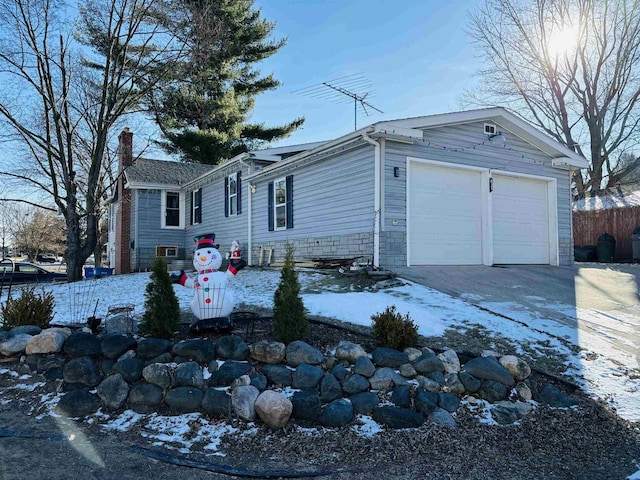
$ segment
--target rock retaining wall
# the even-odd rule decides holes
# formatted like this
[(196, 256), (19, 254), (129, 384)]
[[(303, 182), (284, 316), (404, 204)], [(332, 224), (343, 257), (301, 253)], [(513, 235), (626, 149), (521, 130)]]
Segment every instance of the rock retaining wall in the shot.
[(239, 336), (229, 335), (216, 340), (196, 339), (173, 343), (167, 340), (113, 334), (97, 336), (85, 331), (72, 331), (67, 328), (41, 329), (29, 326), (0, 332), (0, 355), (15, 359), (15, 368), (23, 373), (36, 372), (51, 381), (62, 381), (64, 393), (56, 407), (58, 412), (73, 417), (88, 415), (100, 408), (111, 410), (127, 408), (144, 413), (166, 408), (172, 413), (201, 412), (214, 417), (228, 418), (234, 416), (249, 422), (259, 419), (270, 428), (282, 428), (292, 419), (338, 428), (348, 424), (359, 414), (369, 415), (377, 422), (392, 428), (418, 427), (426, 421), (455, 426), (454, 415), (463, 397), (470, 400), (482, 399), (494, 404), (490, 414), (500, 424), (512, 423), (526, 416), (533, 408), (532, 399), (556, 407), (574, 406), (578, 402), (551, 384), (540, 384), (532, 380), (530, 367), (517, 356), (462, 358), (453, 349), (437, 353), (429, 349), (409, 348), (403, 351), (380, 347), (369, 353), (357, 344), (342, 341), (333, 352), (325, 354), (305, 342), (295, 341), (286, 346), (280, 342), (262, 341), (249, 345)]

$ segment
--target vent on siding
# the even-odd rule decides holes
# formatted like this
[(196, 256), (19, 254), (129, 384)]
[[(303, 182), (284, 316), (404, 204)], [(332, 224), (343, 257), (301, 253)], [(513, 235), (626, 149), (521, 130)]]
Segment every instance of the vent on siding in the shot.
[(497, 128), (495, 124), (484, 123), (484, 134), (489, 135), (495, 135), (497, 132)]

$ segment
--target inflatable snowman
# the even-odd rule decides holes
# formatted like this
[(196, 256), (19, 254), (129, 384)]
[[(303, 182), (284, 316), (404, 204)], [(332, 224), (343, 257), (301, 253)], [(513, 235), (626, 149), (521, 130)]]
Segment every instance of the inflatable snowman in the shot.
[[(241, 259), (239, 243), (234, 241), (230, 258), (230, 263), (226, 272), (218, 271), (222, 263), (222, 256), (218, 250), (219, 245), (215, 243), (215, 233), (211, 233), (194, 237), (195, 247), (193, 265), (197, 273), (197, 277), (191, 278), (183, 270), (178, 283), (188, 288), (194, 288), (194, 295), (191, 305), (192, 313), (201, 321), (226, 317), (231, 313), (235, 305), (233, 294), (227, 287), (228, 279), (233, 277), (247, 264)], [(210, 325), (203, 323), (198, 327), (199, 329), (214, 328), (221, 326), (214, 322)]]

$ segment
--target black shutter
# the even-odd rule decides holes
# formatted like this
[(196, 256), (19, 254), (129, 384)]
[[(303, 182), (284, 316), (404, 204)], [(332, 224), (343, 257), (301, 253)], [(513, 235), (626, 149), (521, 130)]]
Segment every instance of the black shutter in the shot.
[(289, 229), (293, 228), (293, 175), (286, 176), (286, 228)]
[(190, 218), (190, 225), (193, 225), (194, 219), (193, 215), (194, 207), (195, 196), (195, 192), (191, 192), (191, 199)]
[(274, 231), (274, 186), (273, 182), (269, 182), (268, 185), (268, 230), (270, 231)]
[(198, 208), (195, 218), (195, 222), (199, 224), (202, 223), (202, 187), (195, 192), (195, 195), (196, 201)]
[(224, 209), (225, 218), (229, 216), (229, 187), (229, 178), (225, 176), (224, 203)]
[(236, 196), (237, 204), (237, 209), (236, 211), (238, 215), (242, 213), (242, 189), (241, 172), (240, 169), (237, 173), (236, 182), (236, 188), (237, 198)]

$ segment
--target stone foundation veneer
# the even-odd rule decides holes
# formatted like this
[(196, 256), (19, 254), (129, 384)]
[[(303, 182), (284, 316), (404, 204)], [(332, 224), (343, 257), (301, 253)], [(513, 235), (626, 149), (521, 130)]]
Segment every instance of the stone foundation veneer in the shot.
[(271, 263), (284, 261), (287, 243), (294, 246), (294, 260), (301, 261), (323, 257), (340, 258), (361, 257), (356, 260), (360, 263), (372, 262), (373, 256), (373, 232), (365, 232), (352, 234), (312, 237), (297, 239), (284, 239), (281, 241), (257, 242), (252, 245), (252, 266), (259, 266), (260, 256), (260, 248), (264, 247), (263, 265), (268, 261), (268, 249), (273, 249)]

